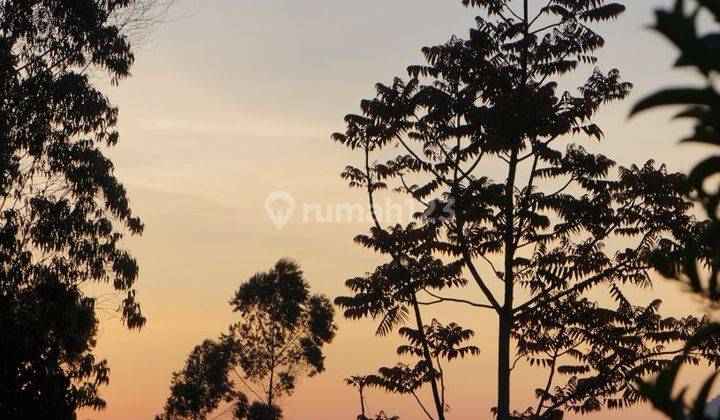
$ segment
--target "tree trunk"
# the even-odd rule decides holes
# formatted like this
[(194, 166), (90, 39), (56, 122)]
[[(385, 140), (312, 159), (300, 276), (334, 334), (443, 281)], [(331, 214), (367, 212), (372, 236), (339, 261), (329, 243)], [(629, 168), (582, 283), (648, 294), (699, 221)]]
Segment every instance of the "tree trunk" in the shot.
[(365, 419), (366, 417), (365, 405), (364, 398), (364, 392), (363, 386), (360, 386), (360, 394), (361, 408), (362, 418)]
[(500, 316), (499, 328), (498, 351), (498, 411), (497, 416), (498, 420), (510, 420), (510, 336), (512, 323), (508, 316), (504, 314)]
[[(420, 310), (415, 296), (413, 293), (413, 305), (416, 321), (422, 344), (424, 357), (430, 369), (435, 369), (433, 361), (424, 331), (423, 323)], [(437, 413), (438, 415), (438, 420), (445, 420), (444, 409), (437, 383), (437, 380), (433, 377), (430, 382)]]
[(518, 145), (513, 145), (510, 159), (508, 176), (505, 187), (505, 204), (504, 251), (504, 303), (499, 315), (498, 348), (498, 420), (510, 420), (510, 350), (511, 334), (513, 327), (514, 274), (514, 262), (516, 247), (515, 226), (515, 206), (514, 197), (518, 160)]
[(268, 398), (267, 403), (269, 408), (271, 409), (273, 404), (274, 384), (274, 354), (272, 357), (269, 382), (268, 394)]

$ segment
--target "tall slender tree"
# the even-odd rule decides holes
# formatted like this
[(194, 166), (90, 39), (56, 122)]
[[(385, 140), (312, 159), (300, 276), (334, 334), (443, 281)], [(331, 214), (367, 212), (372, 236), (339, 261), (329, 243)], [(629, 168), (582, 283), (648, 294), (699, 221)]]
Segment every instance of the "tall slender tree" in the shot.
[[(603, 0), (551, 0), (542, 2), (498, 0), (463, 0), (463, 4), (480, 10), (468, 40), (454, 37), (446, 44), (423, 48), (426, 64), (409, 66), (407, 78), (376, 86), (377, 97), (361, 102), (362, 114), (346, 116), (347, 129), (333, 136), (337, 142), (362, 154), (363, 166), (348, 166), (342, 174), (351, 186), (365, 189), (374, 220), (370, 234), (357, 236), (357, 243), (388, 256), (388, 261), (369, 274), (346, 282), (353, 295), (337, 298), (347, 317), (379, 317), (382, 335), (411, 320), (429, 370), (436, 370), (422, 322), (424, 304), (453, 302), (496, 313), (498, 321), (497, 417), (506, 420), (514, 413), (510, 406), (513, 338), (517, 343), (516, 359), (538, 360), (537, 353), (551, 353), (540, 362), (550, 371), (547, 383), (538, 390), (538, 406), (516, 415), (547, 419), (563, 409), (584, 412), (627, 406), (639, 400), (631, 379), (656, 371), (683, 350), (667, 347), (703, 323), (694, 319), (664, 319), (657, 313), (659, 302), (642, 309), (629, 304), (620, 286), (651, 287), (649, 258), (657, 247), (666, 258), (680, 258), (681, 249), (704, 228), (687, 213), (691, 206), (679, 192), (683, 177), (654, 164), (615, 169), (615, 163), (604, 155), (594, 154), (575, 142), (578, 137), (602, 140), (603, 133), (593, 120), (603, 104), (624, 99), (631, 89), (616, 70), (602, 72), (593, 53), (605, 44), (595, 27), (624, 13), (623, 5)], [(426, 210), (414, 223), (383, 227), (374, 210), (377, 195), (390, 189), (420, 203)], [(559, 89), (562, 77), (588, 68), (590, 77), (575, 93)], [(475, 285), (486, 299), (482, 303), (447, 296), (446, 289)], [(602, 292), (615, 298), (619, 306), (609, 309), (587, 297)], [(429, 380), (439, 419), (445, 418), (437, 380)], [(577, 363), (562, 367), (552, 361), (561, 355), (575, 358)], [(701, 350), (696, 357), (716, 358), (715, 348)], [(568, 377), (565, 386), (553, 383), (561, 374)], [(497, 181), (492, 178), (490, 168), (502, 168)], [(559, 312), (563, 315), (562, 326), (552, 320)], [(539, 335), (526, 337), (528, 330)]]
[(86, 284), (110, 282), (115, 302), (108, 310), (119, 313), (128, 329), (138, 329), (146, 322), (136, 298), (137, 262), (123, 246), (123, 236), (141, 234), (144, 224), (131, 212), (125, 188), (114, 175), (112, 163), (104, 151), (118, 142), (116, 127), (118, 111), (87, 74), (105, 75), (115, 83), (128, 76), (134, 59), (130, 41), (156, 15), (151, 1), (135, 0), (22, 1), (6, 0), (0, 2), (0, 338), (0, 418), (69, 418), (81, 407), (102, 408), (106, 405), (98, 390), (108, 382), (108, 364), (93, 355), (98, 323), (97, 310), (104, 304), (86, 293)]
[(357, 416), (357, 420), (367, 420), (366, 413), (365, 389), (368, 384), (368, 377), (366, 376), (355, 375), (350, 377), (349, 377), (344, 380), (345, 384), (358, 389), (361, 409), (361, 414)]

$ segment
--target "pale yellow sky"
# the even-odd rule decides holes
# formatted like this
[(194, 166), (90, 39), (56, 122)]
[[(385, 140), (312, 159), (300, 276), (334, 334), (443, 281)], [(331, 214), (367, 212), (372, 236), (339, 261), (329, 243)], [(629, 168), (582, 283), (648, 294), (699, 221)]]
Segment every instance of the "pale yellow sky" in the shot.
[[(149, 324), (140, 332), (127, 332), (111, 317), (102, 325), (97, 353), (111, 361), (111, 383), (104, 393), (110, 406), (103, 412), (83, 412), (81, 418), (111, 420), (151, 418), (162, 410), (172, 371), (180, 368), (194, 345), (223, 331), (234, 318), (227, 303), (237, 285), (253, 273), (267, 268), (284, 255), (299, 261), (314, 289), (333, 297), (343, 292), (344, 279), (372, 269), (380, 259), (352, 243), (353, 236), (367, 229), (362, 223), (301, 223), (298, 215), (279, 231), (265, 215), (264, 198), (276, 189), (291, 192), (299, 203), (365, 203), (362, 192), (348, 190), (338, 174), (353, 157), (328, 139), (332, 132), (341, 129), (344, 114), (357, 111), (359, 100), (372, 94), (373, 83), (389, 79), (420, 59), (419, 47), (446, 40), (453, 33), (465, 35), (474, 15), (454, 0), (183, 0), (169, 15), (185, 17), (162, 24), (138, 53), (133, 77), (108, 91), (120, 110), (121, 142), (111, 153), (119, 175), (128, 187), (135, 211), (148, 225), (144, 237), (128, 241), (141, 263), (140, 293)], [(654, 112), (628, 122), (628, 107), (641, 96), (684, 75), (668, 70), (675, 54), (662, 39), (643, 27), (651, 21), (652, 9), (671, 0), (628, 1), (629, 11), (620, 21), (606, 26), (607, 48), (600, 54), (602, 68), (620, 67), (626, 79), (636, 83), (636, 93), (628, 102), (605, 109), (600, 120), (607, 136), (601, 150), (622, 163), (641, 162), (651, 158), (668, 163), (674, 169), (685, 170), (700, 156), (697, 147), (675, 144), (688, 127), (668, 121), (669, 112)], [(327, 372), (315, 378), (301, 380), (295, 395), (282, 401), (286, 420), (352, 419), (358, 412), (357, 393), (341, 384), (344, 377), (373, 370), (396, 360), (394, 340), (374, 338), (372, 322), (340, 322), (339, 335), (327, 351)], [(454, 364), (449, 370), (449, 398), (452, 420), (485, 419), (495, 399), (495, 318), (449, 305), (435, 312), (441, 320), (456, 320), (476, 331), (482, 356)], [(412, 401), (370, 392), (368, 402), (371, 410), (385, 409), (407, 420), (420, 419), (420, 413)], [(526, 408), (531, 388), (539, 382), (530, 369), (514, 376), (516, 408)], [(693, 307), (690, 298), (665, 283), (658, 290), (672, 311)], [(632, 410), (632, 419), (658, 418), (643, 407)], [(616, 413), (588, 418), (615, 418)]]

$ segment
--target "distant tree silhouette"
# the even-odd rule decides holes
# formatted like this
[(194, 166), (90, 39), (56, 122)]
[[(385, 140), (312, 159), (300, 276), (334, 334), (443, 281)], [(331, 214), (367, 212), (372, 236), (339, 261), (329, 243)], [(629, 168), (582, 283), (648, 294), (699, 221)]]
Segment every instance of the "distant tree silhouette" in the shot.
[(365, 402), (365, 398), (364, 391), (368, 384), (368, 377), (364, 376), (356, 375), (345, 379), (344, 382), (348, 385), (358, 389), (360, 400), (361, 410), (361, 414), (356, 418), (359, 420), (367, 420), (366, 413)]
[[(596, 68), (576, 93), (560, 90), (557, 80), (598, 60), (592, 54), (605, 43), (593, 28), (620, 15), (625, 7), (605, 0), (551, 0), (534, 9), (530, 3), (501, 0), (465, 0), (461, 3), (481, 10), (467, 41), (454, 37), (445, 44), (422, 49), (427, 63), (408, 67), (409, 78), (376, 85), (377, 97), (361, 102), (362, 114), (346, 116), (347, 129), (333, 136), (337, 142), (361, 154), (362, 167), (348, 166), (342, 175), (350, 186), (366, 190), (374, 223), (369, 234), (356, 236), (357, 243), (388, 256), (388, 261), (369, 274), (345, 282), (353, 294), (335, 299), (349, 318), (379, 318), (378, 334), (387, 334), (405, 322), (412, 322), (431, 388), (438, 420), (445, 417), (437, 368), (422, 319), (422, 307), (447, 301), (498, 314), (498, 418), (551, 418), (566, 410), (582, 413), (628, 406), (640, 400), (633, 381), (659, 369), (684, 352), (672, 346), (692, 335), (704, 322), (693, 318), (661, 318), (657, 301), (646, 307), (635, 307), (625, 298), (621, 286), (650, 287), (651, 255), (657, 250), (670, 261), (682, 259), (682, 251), (705, 227), (688, 214), (691, 207), (680, 191), (685, 178), (653, 163), (614, 170), (615, 163), (604, 155), (592, 154), (572, 140), (580, 134), (600, 141), (604, 134), (592, 120), (604, 103), (625, 99), (631, 88), (615, 70), (605, 73)], [(538, 405), (516, 413), (510, 407), (510, 373), (521, 359), (547, 368), (548, 380), (537, 391)], [(427, 209), (408, 225), (383, 226), (374, 209), (377, 195), (388, 190), (408, 196)], [(467, 286), (466, 274), (486, 299), (482, 303), (454, 297), (447, 291)], [(717, 345), (707, 345), (684, 357), (692, 363), (702, 357), (717, 361)], [(601, 292), (614, 298), (617, 306), (605, 307), (590, 298)], [(497, 182), (490, 177), (489, 168), (502, 168), (503, 178)]]
[[(313, 376), (324, 371), (323, 345), (331, 342), (335, 335), (334, 310), (330, 301), (322, 295), (311, 295), (308, 284), (296, 262), (281, 258), (270, 271), (255, 274), (246, 282), (241, 284), (230, 303), (242, 319), (229, 327), (229, 332), (215, 341), (207, 340), (191, 353), (183, 370), (173, 374), (171, 394), (166, 403), (164, 418), (181, 417), (203, 419), (218, 408), (221, 402), (234, 402), (233, 414), (237, 418), (255, 420), (280, 420), (283, 414), (277, 403), (278, 399), (293, 392), (297, 378), (301, 375)], [(257, 400), (249, 405), (248, 394)]]
[[(130, 44), (155, 14), (152, 1), (100, 1), (94, 0), (60, 1), (37, 0), (0, 2), (0, 338), (0, 419), (71, 418), (79, 407), (102, 408), (106, 405), (98, 390), (109, 381), (109, 365), (93, 355), (98, 324), (97, 309), (107, 309), (120, 315), (128, 329), (139, 329), (145, 322), (133, 288), (139, 274), (136, 261), (122, 246), (123, 236), (141, 234), (144, 225), (132, 214), (125, 189), (113, 172), (113, 165), (102, 150), (116, 144), (118, 111), (96, 87), (87, 73), (117, 81), (129, 76), (134, 59)], [(111, 283), (116, 302), (99, 300), (85, 294), (82, 287), (90, 283)]]
[[(681, 105), (686, 108), (675, 117), (693, 119), (696, 124), (694, 133), (682, 141), (720, 146), (720, 95), (713, 85), (713, 79), (720, 71), (720, 33), (717, 26), (720, 21), (720, 3), (716, 0), (699, 0), (690, 2), (677, 0), (672, 10), (657, 10), (655, 29), (681, 51), (675, 67), (692, 67), (707, 79), (707, 84), (704, 88), (681, 87), (661, 90), (638, 103), (632, 111), (636, 114), (656, 107)], [(720, 269), (720, 190), (713, 179), (720, 171), (720, 155), (715, 155), (707, 158), (695, 166), (689, 175), (685, 186), (688, 196), (703, 206), (710, 221), (706, 230), (695, 237), (692, 246), (688, 247), (681, 262), (666, 258), (662, 252), (658, 252), (655, 259), (656, 265), (664, 275), (688, 285), (715, 305), (720, 299), (718, 280)], [(676, 381), (682, 364), (676, 363), (662, 372), (654, 383), (642, 383), (644, 394), (657, 408), (674, 419), (707, 419), (706, 408), (717, 372), (707, 380), (692, 403), (685, 402), (687, 388), (676, 391)], [(720, 336), (720, 324), (714, 323), (703, 330), (687, 342), (686, 352), (691, 353), (695, 349), (718, 341)], [(697, 18), (705, 12), (715, 18), (715, 28), (706, 34), (701, 34)], [(687, 11), (687, 4), (693, 5), (693, 10)]]
[(345, 379), (344, 382), (348, 385), (358, 389), (360, 397), (361, 409), (361, 414), (356, 417), (357, 420), (399, 420), (399, 416), (388, 416), (383, 410), (373, 417), (368, 417), (366, 414), (366, 408), (364, 390), (369, 386), (373, 386), (372, 382), (376, 382), (376, 378), (371, 375), (362, 376), (356, 375)]

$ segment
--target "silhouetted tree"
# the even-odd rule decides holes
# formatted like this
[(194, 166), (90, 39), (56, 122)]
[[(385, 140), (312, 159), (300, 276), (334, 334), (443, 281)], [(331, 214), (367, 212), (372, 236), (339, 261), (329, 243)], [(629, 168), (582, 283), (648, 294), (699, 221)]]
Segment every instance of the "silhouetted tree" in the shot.
[[(701, 10), (707, 10), (715, 18), (716, 22), (720, 22), (720, 4), (712, 0), (699, 0), (697, 9), (690, 13), (686, 12), (686, 1), (677, 0), (673, 11), (658, 10), (655, 29), (663, 35), (679, 49), (681, 54), (676, 63), (676, 67), (692, 67), (707, 78), (707, 86), (702, 88), (687, 87), (666, 89), (654, 94), (637, 104), (633, 110), (634, 114), (656, 107), (676, 105), (687, 106), (675, 117), (680, 118), (692, 119), (696, 122), (694, 133), (683, 140), (685, 142), (694, 142), (719, 146), (720, 142), (720, 95), (712, 85), (712, 75), (720, 71), (720, 32), (714, 32), (704, 35), (699, 34), (696, 21)], [(686, 282), (698, 292), (715, 301), (720, 300), (720, 291), (718, 285), (720, 246), (720, 222), (717, 217), (720, 204), (720, 191), (708, 190), (705, 182), (720, 172), (720, 156), (716, 155), (707, 158), (695, 166), (688, 176), (686, 188), (689, 195), (702, 205), (711, 221), (711, 225), (695, 243), (696, 247), (688, 251), (681, 267), (659, 257), (660, 268), (666, 275)], [(707, 280), (702, 280), (703, 274), (710, 274)]]
[(321, 350), (324, 344), (331, 342), (334, 337), (336, 328), (333, 322), (334, 310), (330, 301), (322, 295), (310, 295), (309, 286), (297, 264), (291, 260), (281, 259), (270, 271), (256, 274), (240, 286), (231, 304), (243, 319), (230, 327), (230, 334), (225, 338), (233, 345), (237, 360), (244, 373), (245, 379), (262, 385), (265, 395), (264, 402), (271, 406), (277, 398), (293, 391), (296, 378), (299, 374), (312, 376), (324, 370), (324, 357)]
[[(673, 10), (657, 10), (655, 29), (681, 51), (675, 67), (692, 67), (708, 80), (704, 88), (683, 87), (661, 90), (638, 103), (633, 110), (633, 115), (655, 107), (678, 105), (687, 107), (675, 117), (695, 120), (695, 132), (682, 141), (696, 142), (718, 146), (720, 142), (720, 96), (713, 84), (713, 78), (720, 70), (720, 32), (716, 30), (701, 35), (697, 18), (706, 12), (720, 24), (720, 3), (716, 0), (699, 0), (690, 2), (676, 0)], [(716, 155), (707, 158), (695, 166), (689, 175), (685, 186), (688, 196), (703, 206), (710, 220), (707, 229), (695, 237), (691, 247), (686, 248), (682, 262), (667, 258), (659, 251), (655, 259), (656, 265), (665, 276), (682, 282), (715, 304), (720, 300), (718, 281), (720, 265), (720, 220), (719, 216), (720, 190), (712, 179), (720, 172), (720, 156)], [(692, 404), (685, 402), (686, 387), (674, 396), (677, 375), (682, 365), (678, 363), (660, 373), (655, 383), (644, 383), (644, 393), (657, 408), (675, 419), (707, 419), (706, 406), (717, 372), (708, 379)], [(720, 336), (720, 326), (716, 323), (704, 329), (687, 342), (686, 353), (692, 353), (696, 349), (718, 341)], [(693, 10), (688, 12), (687, 3), (693, 4)]]
[[(438, 383), (439, 373), (429, 340), (425, 335), (427, 327), (423, 322), (421, 306), (428, 303), (419, 301), (417, 297), (418, 291), (433, 288), (442, 289), (446, 287), (464, 285), (466, 281), (460, 277), (461, 266), (457, 264), (446, 265), (440, 260), (430, 255), (423, 255), (415, 261), (409, 260), (403, 253), (418, 255), (417, 251), (422, 252), (425, 232), (411, 224), (406, 230), (399, 226), (393, 228), (392, 233), (404, 239), (396, 241), (397, 249), (391, 250), (394, 262), (378, 266), (374, 272), (364, 277), (353, 278), (346, 282), (347, 287), (357, 293), (353, 296), (343, 296), (336, 298), (335, 303), (344, 308), (346, 317), (359, 318), (366, 316), (380, 317), (380, 323), (376, 331), (377, 335), (387, 335), (398, 325), (406, 321), (411, 316), (414, 322), (416, 335), (419, 339), (418, 344), (422, 352), (422, 361), (417, 367), (426, 373), (421, 381), (406, 389), (406, 394), (412, 394), (424, 384), (429, 383), (432, 392), (434, 408), (439, 420), (444, 419), (446, 407), (444, 401), (442, 385)], [(372, 236), (359, 235), (355, 240), (372, 248), (379, 245)], [(377, 229), (381, 229), (373, 208), (371, 208)], [(414, 276), (409, 276), (410, 264), (412, 264)]]
[(344, 382), (348, 385), (358, 389), (360, 400), (361, 410), (361, 414), (356, 418), (359, 420), (367, 420), (366, 414), (365, 403), (365, 398), (364, 391), (368, 383), (368, 377), (356, 375), (345, 379)]
[(686, 364), (698, 364), (704, 359), (717, 363), (720, 359), (717, 350), (720, 341), (709, 341), (687, 353), (683, 352), (683, 344), (702, 328), (704, 322), (693, 317), (678, 319), (662, 317), (659, 313), (660, 301), (656, 300), (645, 306), (633, 306), (623, 295), (617, 286), (611, 284), (611, 293), (617, 307), (604, 307), (586, 298), (565, 300), (547, 307), (542, 315), (531, 320), (520, 320), (517, 336), (518, 357), (527, 357), (531, 365), (547, 367), (549, 373), (546, 385), (536, 391), (538, 403), (523, 413), (523, 418), (548, 419), (559, 410), (571, 411), (583, 414), (598, 410), (603, 406), (612, 409), (626, 408), (642, 398), (633, 384), (675, 361)]
[[(650, 162), (641, 167), (620, 168), (615, 176), (614, 161), (571, 142), (578, 134), (601, 140), (604, 134), (592, 120), (603, 104), (626, 98), (631, 88), (615, 70), (605, 73), (596, 68), (576, 93), (560, 90), (557, 79), (598, 60), (592, 54), (605, 43), (593, 26), (621, 15), (625, 7), (605, 0), (550, 0), (535, 8), (529, 1), (489, 0), (463, 0), (463, 4), (482, 10), (467, 41), (454, 37), (445, 44), (423, 49), (427, 64), (408, 67), (409, 79), (396, 78), (390, 85), (377, 84), (377, 97), (361, 102), (362, 114), (346, 116), (347, 131), (333, 135), (337, 142), (362, 154), (362, 167), (348, 166), (342, 175), (353, 186), (367, 191), (374, 226), (368, 235), (358, 235), (357, 243), (388, 256), (390, 260), (368, 275), (346, 281), (352, 295), (335, 299), (349, 318), (369, 317), (380, 318), (378, 333), (384, 334), (412, 319), (428, 371), (438, 419), (445, 418), (437, 372), (423, 327), (421, 305), (452, 301), (495, 312), (498, 317), (498, 378), (497, 417), (509, 420), (513, 337), (518, 343), (517, 359), (538, 360), (539, 353), (551, 352), (542, 359), (548, 373), (548, 383), (538, 390), (538, 406), (515, 415), (526, 417), (556, 416), (559, 410), (587, 412), (630, 405), (639, 400), (632, 381), (641, 375), (655, 372), (683, 350), (669, 347), (703, 323), (694, 319), (662, 319), (657, 313), (658, 302), (646, 308), (634, 308), (623, 295), (619, 285), (650, 287), (651, 253), (658, 248), (668, 260), (681, 258), (681, 250), (704, 228), (694, 220), (679, 189), (684, 178)], [(407, 196), (427, 208), (417, 221), (404, 225), (382, 226), (374, 209), (377, 193), (390, 189)], [(481, 303), (445, 296), (442, 291), (467, 285), (466, 273), (486, 299)], [(620, 307), (606, 308), (588, 298), (591, 292), (611, 293)], [(548, 316), (579, 303), (584, 310), (566, 314), (562, 329)], [(576, 359), (565, 366), (546, 362), (554, 353)], [(715, 359), (715, 348), (701, 350), (694, 356)], [(500, 167), (504, 176), (495, 182), (486, 170)], [(647, 322), (632, 324), (646, 311)], [(532, 328), (536, 338), (524, 336)], [(635, 337), (627, 350), (628, 335)], [(617, 327), (626, 334), (614, 336)]]
[[(230, 303), (242, 319), (230, 326), (229, 332), (216, 341), (207, 341), (197, 347), (189, 357), (184, 370), (174, 374), (169, 397), (165, 409), (165, 417), (180, 416), (201, 419), (218, 408), (222, 401), (235, 402), (233, 413), (238, 419), (263, 420), (280, 420), (283, 414), (277, 403), (278, 399), (293, 392), (297, 378), (302, 375), (313, 376), (324, 371), (323, 346), (331, 342), (335, 335), (334, 310), (330, 301), (320, 294), (311, 295), (309, 286), (296, 262), (281, 258), (270, 271), (257, 273), (239, 287)], [(247, 394), (257, 400), (249, 405)]]
[(357, 416), (357, 420), (398, 420), (399, 416), (388, 416), (384, 411), (380, 411), (375, 417), (366, 417), (366, 408), (364, 391), (366, 387), (371, 386), (371, 382), (375, 381), (375, 378), (371, 375), (361, 376), (357, 375), (345, 379), (344, 382), (348, 385), (358, 389), (360, 397), (361, 409), (361, 414)]
[[(125, 189), (113, 173), (113, 165), (102, 150), (116, 144), (118, 111), (93, 84), (88, 72), (109, 77), (114, 83), (128, 76), (134, 60), (129, 37), (138, 34), (153, 13), (153, 2), (128, 0), (26, 1), (0, 1), (0, 337), (0, 418), (69, 418), (80, 407), (105, 408), (98, 388), (108, 383), (108, 364), (93, 355), (98, 322), (97, 309), (107, 309), (119, 313), (128, 329), (139, 329), (145, 322), (133, 289), (139, 273), (135, 259), (122, 247), (125, 235), (140, 235), (144, 226), (131, 212)], [(103, 303), (83, 293), (83, 287), (90, 283), (111, 283), (117, 300), (111, 308), (102, 308)]]

